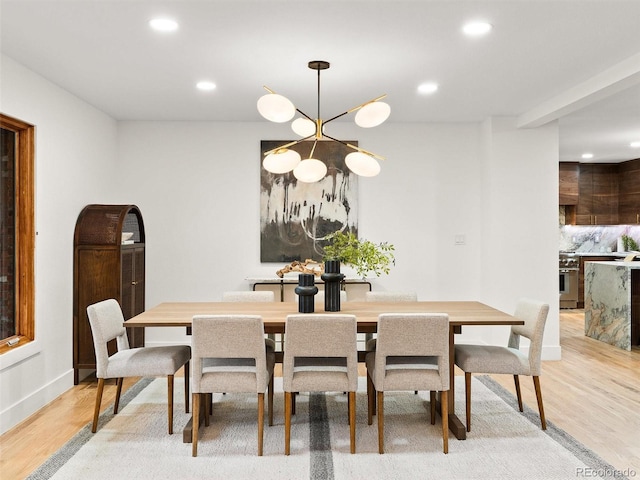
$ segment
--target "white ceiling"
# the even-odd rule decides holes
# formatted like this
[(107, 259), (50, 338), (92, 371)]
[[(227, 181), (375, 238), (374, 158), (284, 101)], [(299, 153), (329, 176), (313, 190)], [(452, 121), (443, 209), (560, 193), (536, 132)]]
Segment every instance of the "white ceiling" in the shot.
[[(560, 119), (560, 161), (578, 161), (585, 150), (595, 153), (592, 161), (621, 161), (640, 157), (640, 149), (629, 148), (629, 141), (640, 140), (640, 0), (595, 0), (421, 1), (367, 0), (319, 1), (119, 0), (0, 0), (1, 52), (119, 120), (264, 121), (254, 106), (265, 85), (291, 99), (296, 106), (313, 117), (317, 116), (316, 72), (306, 67), (309, 60), (328, 60), (332, 67), (321, 74), (321, 117), (325, 119), (386, 92), (392, 110), (390, 122), (476, 122), (493, 115), (518, 117), (521, 125), (529, 126)], [(484, 38), (467, 38), (461, 32), (462, 24), (472, 19), (483, 19), (493, 24), (493, 31)], [(180, 22), (178, 32), (158, 35), (147, 26), (154, 16), (169, 16)], [(418, 95), (417, 86), (424, 81), (437, 81), (441, 89), (431, 97)], [(195, 90), (195, 82), (205, 79), (216, 82), (217, 90), (207, 93)]]

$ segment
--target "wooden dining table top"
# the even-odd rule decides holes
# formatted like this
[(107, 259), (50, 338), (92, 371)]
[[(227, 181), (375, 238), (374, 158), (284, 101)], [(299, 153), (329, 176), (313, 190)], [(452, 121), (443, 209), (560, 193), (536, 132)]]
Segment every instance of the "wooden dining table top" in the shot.
[[(287, 315), (299, 314), (297, 302), (164, 302), (127, 320), (124, 326), (131, 327), (190, 327), (194, 315), (248, 314), (262, 316), (266, 331), (277, 332), (284, 331)], [(380, 313), (445, 313), (449, 315), (450, 326), (481, 325), (514, 325), (524, 323), (511, 315), (477, 301), (429, 301), (407, 302), (342, 302), (340, 312), (326, 312), (321, 308), (314, 312), (319, 314), (330, 313), (351, 314), (356, 316), (359, 331), (374, 330)]]

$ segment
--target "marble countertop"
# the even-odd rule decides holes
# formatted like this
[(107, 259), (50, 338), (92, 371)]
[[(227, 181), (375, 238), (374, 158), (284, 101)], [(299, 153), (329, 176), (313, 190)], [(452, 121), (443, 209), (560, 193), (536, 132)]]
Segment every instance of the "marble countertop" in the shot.
[(597, 265), (617, 267), (622, 267), (632, 269), (640, 269), (640, 261), (632, 261), (628, 262), (620, 261), (598, 261), (594, 262), (590, 262), (591, 265)]

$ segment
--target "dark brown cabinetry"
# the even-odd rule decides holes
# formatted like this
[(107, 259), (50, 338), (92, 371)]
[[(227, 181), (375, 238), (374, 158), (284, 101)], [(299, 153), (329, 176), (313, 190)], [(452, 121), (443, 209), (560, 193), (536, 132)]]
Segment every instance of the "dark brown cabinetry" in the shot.
[(576, 225), (605, 225), (618, 224), (618, 164), (584, 164), (580, 166), (579, 179), (579, 197), (576, 210)]
[(640, 159), (619, 163), (619, 209), (618, 211), (620, 224), (640, 224)]
[[(73, 353), (74, 383), (79, 383), (79, 369), (95, 369), (95, 355), (91, 331), (85, 308), (90, 304), (110, 298), (115, 298), (121, 306), (126, 320), (145, 310), (145, 237), (143, 220), (139, 209), (133, 205), (88, 205), (82, 211), (77, 220), (74, 237), (74, 279), (73, 302)], [(144, 328), (128, 329), (128, 337), (131, 347), (144, 346)], [(124, 231), (133, 234), (129, 240), (123, 241)]]
[(565, 162), (559, 164), (559, 205), (577, 205), (579, 196), (579, 177), (580, 173), (579, 168), (579, 163), (575, 162)]

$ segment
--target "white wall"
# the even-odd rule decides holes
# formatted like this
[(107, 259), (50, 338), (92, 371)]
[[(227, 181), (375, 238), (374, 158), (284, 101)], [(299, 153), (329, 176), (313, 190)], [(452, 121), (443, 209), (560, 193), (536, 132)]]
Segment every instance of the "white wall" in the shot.
[[(557, 300), (557, 134), (555, 126), (523, 131), (516, 130), (511, 119), (494, 119), (483, 124), (388, 124), (374, 132), (340, 124), (329, 134), (344, 139), (358, 139), (363, 147), (387, 157), (379, 177), (359, 179), (359, 235), (376, 242), (387, 241), (396, 245), (396, 264), (390, 275), (373, 279), (375, 289), (416, 290), (421, 299), (463, 300), (477, 299), (511, 312), (518, 297), (527, 296), (542, 299), (553, 305), (547, 330), (545, 358), (559, 358)], [(224, 290), (249, 289), (246, 277), (275, 273), (283, 264), (259, 264), (259, 147), (261, 139), (290, 139), (287, 127), (256, 123), (121, 122), (119, 126), (119, 171), (128, 172), (121, 181), (122, 195), (142, 209), (147, 236), (147, 308), (167, 300), (219, 300)], [(509, 329), (467, 329), (460, 338), (465, 341), (504, 342)], [(151, 344), (188, 340), (184, 333), (168, 328), (148, 330), (147, 343)], [(464, 235), (466, 245), (455, 246), (455, 235)]]
[(116, 121), (7, 57), (2, 55), (0, 74), (0, 112), (35, 125), (36, 129), (36, 341), (0, 356), (0, 433), (5, 431), (53, 399), (73, 385), (72, 354), (72, 297), (73, 235), (76, 219), (82, 207), (88, 203), (114, 202), (113, 188), (115, 181)]
[[(3, 56), (0, 111), (37, 125), (37, 247), (36, 284), (37, 350), (16, 349), (24, 359), (0, 357), (0, 432), (5, 431), (72, 385), (72, 235), (78, 213), (88, 203), (132, 203), (141, 207), (147, 239), (147, 307), (171, 300), (218, 300), (224, 290), (249, 288), (244, 277), (274, 273), (282, 264), (259, 264), (259, 194), (260, 140), (291, 138), (286, 126), (265, 123), (117, 122), (9, 59)], [(359, 180), (359, 230), (362, 238), (396, 244), (396, 264), (390, 275), (374, 279), (374, 289), (416, 290), (421, 299), (476, 299), (511, 312), (519, 296), (532, 296), (551, 303), (544, 353), (545, 358), (559, 358), (557, 298), (557, 133), (554, 126), (524, 131), (515, 130), (511, 119), (492, 119), (482, 124), (387, 124), (370, 131), (343, 124), (332, 125), (331, 135), (344, 139), (358, 139), (363, 147), (387, 157), (379, 177)], [(188, 341), (183, 331), (153, 328), (147, 335), (148, 344)], [(460, 339), (489, 342), (503, 341), (503, 329), (466, 329)], [(466, 245), (454, 246), (455, 235), (465, 235)]]

